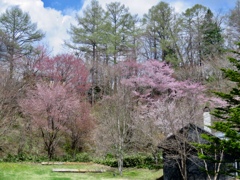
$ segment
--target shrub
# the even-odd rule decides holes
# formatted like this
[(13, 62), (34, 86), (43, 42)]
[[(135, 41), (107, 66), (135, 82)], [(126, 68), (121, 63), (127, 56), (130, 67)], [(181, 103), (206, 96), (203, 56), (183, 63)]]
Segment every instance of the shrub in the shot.
[(48, 158), (44, 156), (31, 155), (24, 153), (20, 153), (22, 154), (15, 155), (9, 154), (1, 160), (4, 162), (21, 162), (25, 161), (30, 162), (38, 162), (47, 161), (48, 159)]
[(82, 162), (88, 162), (92, 161), (92, 159), (88, 153), (78, 153), (75, 158), (75, 161)]
[[(123, 167), (132, 167), (143, 168), (154, 169), (158, 169), (162, 168), (162, 161), (159, 154), (158, 162), (156, 163), (155, 159), (150, 155), (134, 154), (136, 155), (129, 155), (125, 156), (125, 157), (123, 161)], [(94, 162), (112, 167), (118, 167), (118, 162), (116, 158), (110, 154), (109, 154), (103, 159), (95, 159)]]
[(77, 162), (88, 162), (92, 161), (91, 156), (87, 153), (80, 153), (76, 154), (75, 156), (73, 156), (69, 154), (62, 156), (60, 156), (54, 159), (54, 160), (58, 161), (62, 161)]
[(106, 165), (112, 167), (118, 167), (118, 163), (116, 159), (114, 158), (107, 158), (103, 159), (95, 159), (94, 162), (100, 164)]

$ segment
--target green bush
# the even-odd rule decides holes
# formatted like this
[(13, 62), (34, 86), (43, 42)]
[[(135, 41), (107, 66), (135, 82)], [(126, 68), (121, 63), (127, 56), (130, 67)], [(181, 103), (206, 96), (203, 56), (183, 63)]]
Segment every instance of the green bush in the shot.
[[(18, 155), (9, 154), (1, 159), (0, 160), (0, 161), (5, 162), (24, 162), (22, 161), (29, 162), (38, 162), (49, 161), (48, 157), (47, 156), (33, 155), (25, 153), (22, 153)], [(72, 157), (72, 155), (56, 156), (50, 161), (59, 161), (80, 162), (88, 162), (92, 161), (91, 156), (87, 153), (79, 153), (74, 156), (76, 157)]]
[[(126, 155), (124, 158), (123, 163), (123, 167), (132, 167), (143, 168), (154, 169), (158, 169), (162, 168), (162, 162), (159, 154), (158, 162), (157, 164), (153, 157), (154, 156), (148, 155), (137, 154), (135, 155)], [(116, 158), (110, 154), (109, 154), (103, 159), (95, 159), (94, 162), (112, 167), (118, 167), (118, 162)]]
[(75, 161), (82, 162), (88, 162), (92, 161), (92, 159), (88, 153), (78, 153), (75, 158)]
[(125, 167), (143, 167), (145, 162), (144, 161), (145, 157), (143, 156), (137, 155), (133, 155), (135, 156), (128, 156), (124, 158), (123, 165)]
[(75, 156), (73, 156), (69, 154), (63, 156), (57, 157), (53, 160), (59, 161), (63, 161), (76, 162), (88, 162), (92, 161), (91, 156), (87, 153), (80, 153), (76, 154)]
[(112, 167), (118, 167), (118, 164), (117, 159), (113, 158), (107, 158), (103, 159), (95, 159), (94, 162), (100, 164), (106, 165)]
[(2, 160), (1, 158), (1, 161), (6, 162), (24, 162), (22, 161), (29, 162), (38, 162), (47, 161), (48, 159), (47, 157), (43, 156), (31, 155), (23, 153), (16, 155), (8, 154), (5, 158), (4, 156)]

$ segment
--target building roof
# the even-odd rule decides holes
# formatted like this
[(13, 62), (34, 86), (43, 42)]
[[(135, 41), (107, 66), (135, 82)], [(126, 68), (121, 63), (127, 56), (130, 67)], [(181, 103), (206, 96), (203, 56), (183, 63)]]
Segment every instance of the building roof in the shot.
[(207, 141), (203, 139), (200, 135), (202, 134), (206, 134), (211, 136), (215, 136), (221, 139), (224, 138), (224, 134), (219, 132), (214, 134), (211, 133), (203, 129), (203, 128), (196, 125), (192, 123), (190, 123), (180, 129), (174, 134), (169, 135), (167, 138), (160, 143), (159, 142), (158, 148), (165, 149), (164, 146), (167, 144), (172, 143), (170, 142), (178, 139), (180, 141), (184, 141), (190, 145), (191, 147), (190, 143), (198, 142), (200, 141), (204, 143), (207, 143)]

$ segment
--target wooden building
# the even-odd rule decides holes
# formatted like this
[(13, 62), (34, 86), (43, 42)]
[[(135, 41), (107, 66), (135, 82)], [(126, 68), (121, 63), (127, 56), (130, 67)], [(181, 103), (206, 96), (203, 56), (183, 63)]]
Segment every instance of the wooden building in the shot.
[[(198, 158), (198, 152), (196, 148), (192, 143), (209, 143), (201, 137), (201, 134), (208, 134), (214, 136), (216, 136), (212, 133), (207, 131), (203, 128), (197, 126), (193, 124), (189, 124), (179, 130), (176, 134), (173, 134), (166, 138), (163, 142), (159, 144), (158, 148), (160, 148), (163, 152), (163, 163), (164, 161), (163, 170), (163, 180), (181, 180), (185, 179), (190, 180), (204, 180), (210, 179), (205, 170), (207, 166), (209, 171), (214, 171), (216, 167), (216, 164), (210, 162), (204, 161)], [(224, 169), (229, 165), (234, 167), (236, 165), (235, 158), (225, 155), (224, 154), (223, 159), (225, 163), (221, 163), (220, 170), (224, 172)], [(216, 178), (219, 180), (226, 180), (233, 179), (232, 177), (225, 175), (221, 174)], [(211, 179), (214, 179), (212, 174)]]

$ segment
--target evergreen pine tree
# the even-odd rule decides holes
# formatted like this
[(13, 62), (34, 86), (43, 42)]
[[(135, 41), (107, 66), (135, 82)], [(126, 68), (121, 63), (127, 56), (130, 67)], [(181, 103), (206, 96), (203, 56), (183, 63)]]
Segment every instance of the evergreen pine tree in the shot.
[(221, 33), (222, 30), (221, 29), (217, 22), (213, 19), (213, 14), (211, 10), (209, 9), (208, 9), (204, 18), (203, 24), (201, 28), (202, 28), (203, 37), (202, 42), (202, 57), (218, 55), (222, 53), (223, 53), (223, 44), (224, 42), (223, 37)]
[[(202, 137), (209, 142), (205, 144), (197, 144), (196, 146), (199, 151), (199, 157), (207, 162), (215, 163), (214, 164), (216, 168), (216, 165), (224, 166), (224, 168), (212, 171), (205, 167), (207, 173), (216, 175), (221, 174), (225, 174), (235, 176), (239, 176), (239, 171), (235, 164), (239, 164), (240, 158), (239, 159), (240, 147), (240, 60), (240, 52), (232, 51), (233, 55), (229, 60), (233, 66), (233, 68), (222, 69), (223, 72), (228, 79), (236, 85), (231, 89), (231, 91), (226, 93), (222, 92), (214, 92), (217, 96), (226, 102), (226, 105), (216, 108), (212, 113), (218, 120), (210, 127), (217, 132), (221, 132), (224, 136), (222, 138), (207, 134), (204, 134)], [(240, 43), (238, 43), (239, 48), (240, 47)]]
[(16, 64), (16, 61), (24, 56), (29, 55), (33, 52), (32, 51), (34, 43), (39, 41), (44, 37), (44, 33), (40, 30), (37, 28), (37, 24), (31, 22), (31, 18), (29, 14), (25, 12), (23, 12), (18, 6), (14, 6), (8, 9), (7, 9), (5, 13), (1, 14), (0, 19), (0, 27), (1, 49), (1, 60), (8, 63), (10, 78), (11, 79), (13, 78)]

